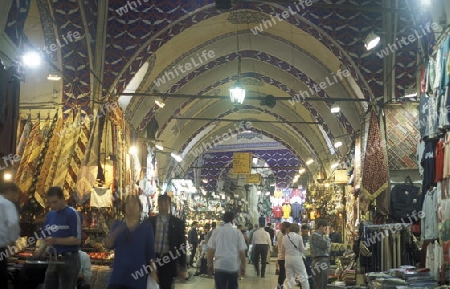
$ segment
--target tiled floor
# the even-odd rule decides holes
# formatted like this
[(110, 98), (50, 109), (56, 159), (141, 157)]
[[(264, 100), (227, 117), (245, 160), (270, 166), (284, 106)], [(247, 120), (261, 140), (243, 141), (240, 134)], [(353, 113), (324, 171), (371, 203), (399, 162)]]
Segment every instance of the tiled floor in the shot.
[[(266, 268), (265, 278), (257, 277), (253, 265), (247, 264), (246, 271), (246, 275), (244, 279), (238, 281), (239, 285), (239, 289), (275, 289), (277, 285), (277, 281), (278, 275), (275, 275), (276, 263), (275, 257), (273, 258)], [(175, 285), (175, 289), (215, 289), (213, 277), (202, 277), (206, 275), (200, 276), (192, 276), (190, 280), (185, 283), (177, 281)], [(188, 271), (194, 274), (195, 268)]]

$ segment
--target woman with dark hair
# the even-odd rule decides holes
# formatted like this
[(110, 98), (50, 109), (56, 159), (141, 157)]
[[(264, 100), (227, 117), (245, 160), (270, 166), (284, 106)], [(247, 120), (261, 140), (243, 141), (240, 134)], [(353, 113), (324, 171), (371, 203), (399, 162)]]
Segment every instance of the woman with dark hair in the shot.
[(281, 230), (278, 232), (277, 237), (278, 254), (277, 258), (279, 270), (278, 278), (278, 282), (277, 289), (282, 289), (283, 287), (283, 283), (286, 278), (285, 261), (285, 253), (282, 240), (284, 235), (287, 233), (291, 224), (288, 222), (283, 222), (281, 225)]
[(150, 273), (151, 278), (157, 281), (155, 259), (155, 247), (153, 231), (150, 222), (146, 222), (140, 223), (140, 214), (142, 209), (142, 205), (137, 195), (130, 195), (126, 197), (124, 204), (124, 210), (125, 216), (123, 220), (115, 222), (110, 230), (110, 234), (104, 241), (106, 247), (114, 250), (114, 255), (113, 270), (109, 280), (108, 289), (145, 289), (147, 285), (147, 277)]

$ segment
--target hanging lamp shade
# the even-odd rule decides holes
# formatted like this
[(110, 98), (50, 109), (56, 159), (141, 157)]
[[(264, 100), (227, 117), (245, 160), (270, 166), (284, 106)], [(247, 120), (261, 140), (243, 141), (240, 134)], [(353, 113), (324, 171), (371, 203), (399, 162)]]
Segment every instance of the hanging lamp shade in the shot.
[(324, 167), (321, 167), (318, 172), (316, 176), (316, 180), (319, 182), (323, 182), (326, 178), (326, 173), (324, 169), (322, 168)]
[(239, 105), (243, 104), (245, 98), (246, 92), (244, 88), (237, 83), (235, 86), (229, 89), (230, 97), (230, 99), (233, 104), (237, 104)]

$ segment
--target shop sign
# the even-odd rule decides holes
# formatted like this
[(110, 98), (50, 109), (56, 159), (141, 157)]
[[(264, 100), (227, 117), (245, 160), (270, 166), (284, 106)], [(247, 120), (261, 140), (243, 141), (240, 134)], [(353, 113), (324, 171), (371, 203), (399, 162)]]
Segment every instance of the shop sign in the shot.
[(259, 184), (261, 182), (261, 178), (260, 174), (252, 174), (247, 176), (247, 184)]
[(233, 174), (238, 174), (251, 175), (251, 171), (252, 153), (234, 153), (233, 156)]
[(348, 180), (347, 170), (336, 170), (335, 173), (335, 183), (338, 184), (345, 184), (349, 181)]

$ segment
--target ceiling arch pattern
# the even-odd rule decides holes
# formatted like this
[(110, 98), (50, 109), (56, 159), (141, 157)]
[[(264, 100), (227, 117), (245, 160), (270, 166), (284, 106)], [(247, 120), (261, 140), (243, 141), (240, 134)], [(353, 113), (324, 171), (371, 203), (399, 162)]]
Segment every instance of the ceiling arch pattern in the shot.
[[(291, 89), (284, 84), (279, 81), (268, 76), (262, 75), (258, 73), (252, 73), (243, 73), (241, 77), (247, 77), (256, 79), (272, 85), (280, 89), (280, 90), (288, 92), (291, 97), (294, 97), (296, 93), (293, 89)], [(325, 133), (329, 140), (334, 140), (335, 138), (329, 127), (325, 122), (318, 112), (308, 103), (303, 103), (307, 108), (313, 115), (321, 124), (320, 125)], [(234, 76), (230, 76), (215, 83), (201, 90), (198, 94), (202, 94), (228, 82), (233, 81)], [(184, 105), (176, 110), (171, 117), (170, 120), (185, 107), (190, 103), (186, 102)], [(277, 119), (282, 119), (282, 117), (276, 114)], [(140, 126), (139, 129), (142, 129), (146, 126)], [(160, 131), (163, 131), (164, 125)], [(284, 119), (287, 123), (289, 121)]]
[[(185, 1), (158, 1), (146, 2), (142, 10), (132, 11), (119, 16), (116, 10), (124, 5), (122, 0), (110, 0), (109, 10), (107, 42), (105, 50), (105, 75), (103, 83), (105, 88), (115, 88), (120, 93), (152, 52), (154, 52), (173, 37), (183, 32), (195, 24), (219, 14), (210, 0), (197, 2)], [(360, 86), (365, 96), (382, 95), (383, 79), (382, 73), (383, 69), (382, 62), (374, 53), (367, 53), (359, 41), (369, 31), (375, 27), (382, 27), (382, 13), (353, 12), (342, 10), (331, 11), (327, 9), (321, 9), (313, 5), (296, 16), (290, 17), (286, 20), (317, 38), (326, 47), (358, 78), (359, 73), (364, 76), (362, 80), (369, 85)], [(64, 100), (67, 109), (74, 105), (81, 105), (83, 110), (88, 111), (89, 79), (89, 64), (86, 44), (93, 42), (83, 34), (84, 40), (62, 48), (62, 59), (69, 59), (70, 63), (63, 62), (64, 75), (69, 77), (64, 80)], [(83, 27), (84, 23), (80, 12), (79, 1), (74, 0), (52, 2), (53, 13), (60, 33), (64, 35), (71, 30), (89, 30), (91, 34), (95, 33), (94, 23), (96, 2), (84, 4), (88, 28)], [(282, 12), (284, 8), (278, 5), (250, 2), (239, 2), (236, 8), (254, 10), (271, 15)], [(411, 83), (414, 78), (409, 72), (414, 70), (414, 64), (408, 68), (408, 73), (396, 73), (397, 88), (400, 89)], [(361, 2), (354, 0), (341, 1), (341, 3), (361, 7), (380, 7), (379, 1), (369, 0)], [(414, 52), (415, 44), (410, 50), (397, 52), (403, 57), (412, 59), (410, 63), (415, 63)], [(405, 17), (400, 20), (399, 26), (407, 27), (411, 19)], [(19, 11), (18, 7), (12, 6), (9, 16)], [(29, 3), (29, 0), (22, 0), (16, 2)], [(20, 22), (9, 27), (19, 27)], [(15, 37), (13, 33), (7, 33), (11, 37)], [(400, 67), (396, 70), (400, 71), (406, 67)], [(406, 0), (400, 0), (404, 5)]]
[[(240, 51), (241, 57), (253, 59), (270, 64), (282, 70), (287, 72), (294, 77), (305, 83), (310, 89), (319, 84), (316, 82), (302, 71), (282, 60), (272, 55), (270, 55), (264, 52), (252, 51)], [(237, 60), (239, 53), (232, 53), (213, 60), (193, 71), (173, 85), (168, 91), (168, 93), (174, 93), (180, 89), (189, 82), (193, 81), (198, 77), (221, 65), (221, 64)], [(327, 125), (316, 109), (306, 100), (301, 103), (303, 104), (318, 121), (325, 124), (324, 128), (327, 132)], [(342, 125), (347, 133), (352, 133), (355, 131), (344, 114), (340, 112), (336, 117)], [(202, 90), (199, 94), (202, 94), (228, 82), (237, 80), (237, 75), (234, 75), (213, 84)], [(141, 130), (146, 127), (153, 116), (152, 109), (150, 111), (144, 118), (138, 128)], [(328, 98), (330, 97), (325, 90), (320, 90), (317, 94), (319, 97)], [(287, 87), (284, 87), (283, 91), (289, 92), (291, 96), (295, 96), (298, 93)], [(182, 105), (182, 109), (189, 104), (192, 100), (191, 98)], [(251, 74), (244, 73), (243, 76), (253, 77), (253, 75)], [(332, 103), (328, 102), (326, 105), (331, 108)], [(273, 82), (269, 80), (268, 84), (273, 84)], [(169, 122), (174, 118), (172, 117), (166, 122)], [(167, 124), (167, 123), (162, 126), (164, 128)]]
[[(39, 8), (42, 29), (44, 36), (44, 37), (45, 44), (48, 48), (51, 44), (56, 43), (56, 38), (54, 26), (50, 10), (50, 6), (47, 0), (37, 0), (38, 10)], [(57, 60), (57, 53), (55, 52), (51, 52), (48, 56), (52, 61), (56, 62)]]
[(69, 0), (65, 1), (51, 1), (53, 13), (57, 26), (58, 39), (62, 35), (66, 35), (70, 32), (72, 33), (76, 31), (80, 33), (81, 39), (65, 45), (60, 48), (63, 64), (62, 71), (64, 76), (63, 89), (63, 94), (64, 110), (66, 112), (76, 106), (80, 106), (83, 113), (89, 114), (91, 110), (90, 107), (90, 67), (89, 56), (87, 47), (87, 43), (91, 42), (90, 36), (86, 35), (85, 27), (80, 7), (79, 6), (79, 1), (75, 0)]
[[(335, 54), (338, 59), (347, 67), (351, 68), (351, 72), (358, 81), (360, 61), (354, 61), (365, 57), (366, 53), (363, 48), (362, 42), (352, 46), (345, 44), (355, 42), (355, 33), (360, 34), (359, 40), (374, 26), (382, 27), (382, 13), (369, 13), (342, 11), (334, 11), (324, 10), (311, 6), (300, 14), (286, 19), (292, 24), (317, 38), (322, 44)], [(150, 26), (149, 39), (147, 48), (140, 51), (138, 65), (129, 64), (135, 68), (131, 71), (136, 71), (143, 65), (141, 54), (147, 54), (155, 51), (173, 37), (186, 30), (191, 26), (218, 14), (214, 6), (210, 5), (203, 9), (199, 9), (188, 17), (184, 14), (180, 15), (181, 9), (175, 4), (171, 4), (171, 13), (159, 13), (167, 15), (168, 19), (154, 19), (153, 26), (151, 20), (146, 20), (151, 13), (143, 15), (144, 19), (136, 23), (146, 23)], [(234, 9), (249, 9), (272, 15), (284, 12), (281, 6), (262, 3), (248, 2), (239, 2)], [(130, 53), (137, 52), (134, 47), (141, 36), (133, 36), (133, 43), (117, 44), (126, 39), (122, 39), (124, 32), (120, 37), (111, 34), (112, 38), (116, 37), (114, 43), (118, 48), (127, 49)], [(383, 66), (378, 59), (363, 59), (366, 66), (366, 60), (372, 60), (373, 69), (366, 69), (362, 75), (375, 75), (378, 80), (383, 78), (381, 74)], [(371, 91), (375, 91), (375, 95), (382, 93), (382, 86), (375, 82), (371, 82), (369, 88), (366, 84), (360, 88), (367, 99), (373, 95)], [(119, 80), (115, 86), (118, 92), (122, 91), (134, 75), (115, 73)], [(362, 7), (380, 7), (376, 0), (362, 2), (347, 0), (351, 5)], [(107, 66), (108, 71), (121, 71), (120, 67)], [(332, 37), (339, 39), (343, 37), (348, 40), (342, 40), (342, 48)], [(106, 86), (115, 85), (110, 81), (105, 80)], [(125, 62), (115, 57), (115, 63)], [(162, 28), (160, 23), (170, 23)], [(191, 7), (182, 6), (189, 12)], [(121, 31), (124, 31), (124, 27), (120, 26)], [(123, 19), (121, 25), (127, 22)], [(158, 37), (153, 36), (158, 32)]]
[(16, 0), (18, 1), (13, 1), (9, 10), (7, 19), (6, 24), (4, 28), (5, 33), (17, 47), (21, 47), (22, 36), (25, 23), (27, 17), (31, 2), (31, 0)]
[[(289, 149), (265, 150), (250, 149), (244, 152), (251, 152), (254, 156), (262, 159), (267, 163), (274, 173), (275, 179), (278, 187), (283, 188), (287, 187), (291, 183), (293, 178), (297, 172), (302, 163)], [(204, 185), (205, 189), (209, 191), (216, 191), (217, 181), (223, 172), (224, 169), (229, 169), (233, 159), (233, 154), (232, 150), (227, 152), (209, 152), (203, 156), (203, 167), (201, 170), (201, 179), (209, 179), (208, 183)], [(190, 169), (186, 175), (190, 175), (191, 171)]]
[[(294, 126), (288, 123), (286, 119), (270, 110), (255, 106), (251, 105), (243, 105), (242, 108), (234, 108), (224, 112), (217, 116), (218, 122), (222, 118), (224, 118), (229, 115), (237, 112), (241, 109), (252, 109), (270, 115), (279, 120), (286, 122), (286, 126), (290, 127), (294, 131), (297, 133), (297, 137), (303, 140), (306, 146), (313, 155), (318, 157), (319, 155), (313, 144), (311, 142), (304, 134), (301, 130), (298, 129)], [(180, 148), (180, 151), (184, 151), (186, 147), (190, 144), (193, 139), (205, 129), (211, 125), (215, 121), (209, 121), (196, 130), (184, 143)], [(280, 142), (279, 137), (277, 137), (278, 141)], [(256, 128), (252, 128), (253, 131)], [(201, 143), (201, 140), (197, 141)], [(293, 150), (296, 151), (298, 150)]]

